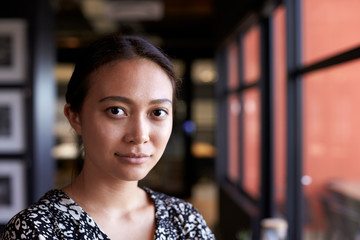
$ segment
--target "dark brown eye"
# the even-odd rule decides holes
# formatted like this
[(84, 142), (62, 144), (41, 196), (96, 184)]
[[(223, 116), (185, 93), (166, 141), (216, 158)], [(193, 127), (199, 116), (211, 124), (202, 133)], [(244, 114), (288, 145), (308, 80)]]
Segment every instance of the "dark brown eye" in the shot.
[(160, 118), (165, 116), (166, 114), (167, 116), (167, 112), (165, 110), (161, 109), (158, 109), (153, 111), (153, 115), (156, 117), (160, 117)]
[(119, 116), (124, 115), (124, 112), (121, 108), (117, 107), (112, 107), (107, 110), (113, 115), (115, 115)]

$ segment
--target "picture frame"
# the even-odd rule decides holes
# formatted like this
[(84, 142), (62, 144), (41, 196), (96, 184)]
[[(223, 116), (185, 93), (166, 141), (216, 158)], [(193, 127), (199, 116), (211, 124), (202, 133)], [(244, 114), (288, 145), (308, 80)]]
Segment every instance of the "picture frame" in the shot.
[(24, 126), (23, 95), (21, 90), (10, 90), (2, 89), (0, 92), (0, 153), (20, 153), (24, 151), (25, 139)]
[(26, 21), (22, 19), (0, 19), (0, 84), (8, 84), (21, 83), (24, 79), (26, 75), (26, 56), (27, 58), (26, 49)]
[(16, 214), (25, 208), (26, 201), (25, 186), (25, 173), (24, 164), (22, 161), (15, 159), (10, 160), (0, 160), (0, 221), (0, 225), (4, 225)]

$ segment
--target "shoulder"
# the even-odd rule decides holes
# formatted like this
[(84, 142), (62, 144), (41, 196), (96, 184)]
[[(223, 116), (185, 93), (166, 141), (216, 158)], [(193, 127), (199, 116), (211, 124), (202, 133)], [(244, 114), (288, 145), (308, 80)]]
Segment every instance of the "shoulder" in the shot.
[(49, 237), (56, 239), (56, 234), (54, 234), (58, 226), (55, 225), (57, 221), (55, 220), (64, 217), (60, 215), (67, 213), (61, 210), (66, 208), (66, 202), (68, 199), (62, 191), (58, 190), (51, 190), (44, 195), (40, 200), (17, 214), (11, 219), (5, 227), (5, 230), (3, 234), (3, 239), (31, 239), (36, 238), (41, 239), (45, 239)]
[[(203, 217), (195, 207), (190, 203), (182, 199), (176, 197), (170, 196), (166, 194), (157, 192), (147, 188), (144, 188), (145, 192), (146, 190), (155, 203), (156, 211), (156, 218), (161, 220), (161, 222), (165, 223), (171, 223), (171, 225), (178, 229), (178, 234), (191, 239), (197, 237), (200, 239), (215, 239), (211, 231), (207, 225)], [(164, 219), (169, 219), (168, 222)]]

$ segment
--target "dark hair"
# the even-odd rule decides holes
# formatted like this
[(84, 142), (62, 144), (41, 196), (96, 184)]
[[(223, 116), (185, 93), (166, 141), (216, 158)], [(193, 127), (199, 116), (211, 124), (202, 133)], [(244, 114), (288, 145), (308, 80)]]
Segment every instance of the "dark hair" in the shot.
[(171, 82), (173, 89), (173, 101), (175, 104), (176, 98), (176, 92), (179, 81), (175, 75), (174, 69), (173, 65), (169, 59), (161, 50), (142, 38), (135, 36), (111, 35), (96, 41), (87, 47), (76, 63), (74, 70), (67, 87), (66, 98), (66, 102), (70, 104), (71, 111), (80, 112), (85, 97), (90, 86), (87, 78), (89, 75), (100, 67), (110, 62), (118, 60), (129, 60), (137, 58), (144, 58), (150, 60), (160, 66), (168, 76)]

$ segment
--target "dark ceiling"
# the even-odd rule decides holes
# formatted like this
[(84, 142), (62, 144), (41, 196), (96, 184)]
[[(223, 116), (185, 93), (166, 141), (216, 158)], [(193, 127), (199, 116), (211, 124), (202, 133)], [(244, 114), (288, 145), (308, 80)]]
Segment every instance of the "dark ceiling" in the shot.
[[(212, 57), (215, 51), (216, 47), (233, 28), (250, 12), (260, 10), (262, 0), (182, 0), (162, 0), (164, 11), (163, 17), (159, 20), (155, 21), (115, 21), (115, 31), (121, 33), (142, 35), (151, 39), (159, 45), (171, 56), (179, 58), (204, 57)], [(91, 23), (92, 19), (85, 14), (82, 1), (78, 0), (58, 0), (54, 6), (56, 14), (55, 19), (57, 48), (60, 61), (66, 61), (71, 59), (76, 49), (108, 32), (102, 32), (96, 31)], [(115, 1), (113, 0), (86, 0), (89, 1)], [(145, 0), (132, 0), (132, 2), (139, 2)]]

